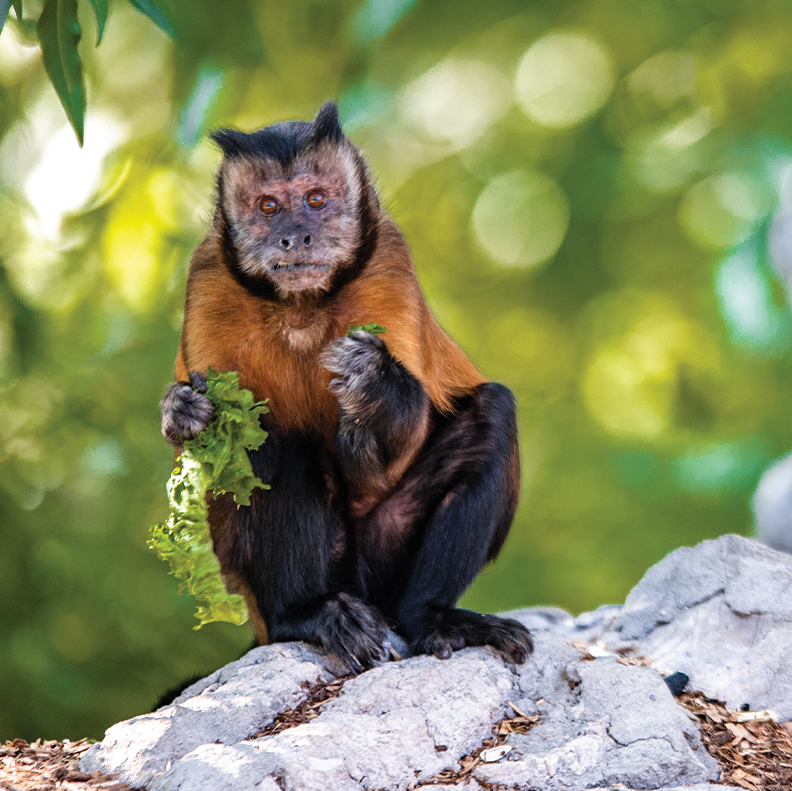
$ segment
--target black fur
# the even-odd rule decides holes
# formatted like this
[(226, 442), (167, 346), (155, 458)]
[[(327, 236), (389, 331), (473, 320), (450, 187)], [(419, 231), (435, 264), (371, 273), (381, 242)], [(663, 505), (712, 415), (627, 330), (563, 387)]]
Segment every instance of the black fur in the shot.
[(275, 124), (252, 133), (246, 133), (231, 129), (218, 129), (209, 136), (221, 149), (225, 156), (232, 159), (242, 157), (267, 158), (275, 160), (284, 167), (288, 167), (301, 152), (324, 141), (338, 143), (344, 137), (338, 114), (338, 108), (336, 102), (327, 102), (319, 111), (313, 122), (292, 121)]
[[(254, 490), (250, 508), (232, 510), (227, 545), (233, 549), (224, 561), (250, 585), (272, 641), (304, 639), (335, 653), (355, 672), (383, 660), (386, 622), (407, 639), (413, 651), (445, 656), (465, 645), (489, 645), (512, 661), (523, 662), (532, 649), (530, 634), (516, 622), (457, 609), (453, 606), (487, 560), (498, 552), (512, 520), (516, 478), (510, 471), (516, 452), (516, 424), (512, 394), (502, 385), (488, 384), (459, 402), (454, 416), (432, 415), (434, 427), (422, 449), (391, 495), (374, 511), (359, 519), (348, 513), (348, 481), (381, 473), (388, 454), (405, 436), (413, 420), (427, 408), (428, 400), (418, 381), (392, 359), (378, 338), (356, 336), (332, 344), (323, 359), (349, 381), (357, 376), (352, 390), (342, 393), (338, 445), (333, 453), (320, 437), (300, 434), (283, 435), (273, 428), (265, 445), (250, 453), (253, 471), (272, 487), (269, 491)], [(361, 435), (350, 437), (350, 420)]]

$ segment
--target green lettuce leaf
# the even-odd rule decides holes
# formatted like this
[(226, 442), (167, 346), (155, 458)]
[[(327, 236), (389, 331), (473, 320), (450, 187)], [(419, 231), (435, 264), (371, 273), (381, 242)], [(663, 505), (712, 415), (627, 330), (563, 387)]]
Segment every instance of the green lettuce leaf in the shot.
[(270, 488), (253, 474), (247, 451), (258, 448), (268, 435), (260, 426), (259, 416), (269, 411), (265, 402), (256, 402), (251, 391), (239, 388), (237, 372), (215, 372), (208, 368), (206, 396), (215, 404), (215, 414), (210, 424), (195, 438), (186, 442), (167, 485), (169, 512), (168, 521), (152, 526), (149, 545), (164, 560), (170, 563), (172, 573), (181, 581), (179, 592), (187, 591), (199, 601), (197, 629), (211, 621), (227, 621), (242, 625), (248, 618), (243, 596), (228, 593), (223, 582), (219, 564), (213, 552), (208, 520), (207, 492), (211, 490), (213, 497), (230, 492), (238, 505), (249, 505), (252, 488)]
[(363, 331), (375, 335), (385, 334), (387, 331), (386, 327), (375, 322), (371, 322), (364, 325), (349, 325), (347, 335), (350, 336), (356, 331)]

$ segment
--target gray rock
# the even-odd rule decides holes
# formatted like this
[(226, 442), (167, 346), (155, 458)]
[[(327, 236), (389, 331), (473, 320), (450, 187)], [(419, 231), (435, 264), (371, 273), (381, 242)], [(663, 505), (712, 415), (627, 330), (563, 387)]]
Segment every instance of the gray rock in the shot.
[(519, 760), (479, 766), (474, 775), (480, 781), (513, 788), (529, 788), (538, 791), (560, 791), (564, 789), (581, 789), (619, 783), (631, 788), (664, 788), (679, 780), (691, 783), (718, 779), (717, 764), (702, 746), (698, 726), (676, 702), (658, 673), (648, 668), (620, 664), (613, 656), (588, 662), (578, 661), (567, 665), (561, 675), (567, 686), (566, 692), (557, 684), (538, 706), (543, 718), (528, 734), (511, 734), (507, 740), (521, 755)]
[(204, 744), (189, 753), (163, 773), (154, 777), (149, 788), (153, 791), (186, 791), (199, 788), (214, 791), (281, 791), (272, 776), (275, 765), (253, 748), (244, 744), (229, 746), (218, 744)]
[(324, 658), (307, 647), (291, 645), (258, 649), (187, 690), (172, 706), (112, 727), (103, 742), (90, 750), (82, 767), (122, 773), (121, 778), (135, 787), (146, 785), (153, 791), (197, 791), (205, 788), (274, 791), (272, 783), (287, 791), (384, 789), (404, 791), (410, 784), (459, 767), (459, 760), (479, 747), (513, 704), (526, 713), (541, 712), (542, 720), (528, 735), (510, 737), (517, 760), (479, 766), (477, 780), (517, 788), (557, 789), (651, 780), (657, 786), (685, 779), (694, 782), (713, 778), (713, 760), (701, 752), (697, 728), (676, 704), (658, 674), (650, 669), (621, 665), (614, 658), (583, 662), (580, 652), (552, 633), (537, 631), (535, 655), (524, 666), (510, 666), (488, 649), (464, 649), (445, 662), (425, 655), (376, 668), (346, 682), (338, 698), (321, 706), (316, 719), (274, 735), (250, 739), (253, 733), (275, 717), (275, 711), (294, 707), (304, 694), (300, 684), (330, 678)]
[(514, 688), (514, 672), (487, 649), (469, 649), (457, 653), (447, 662), (424, 656), (374, 669), (346, 683), (338, 698), (322, 707), (320, 716), (311, 722), (276, 735), (249, 742), (263, 753), (277, 760), (277, 773), (289, 791), (312, 791), (318, 788), (331, 788), (340, 791), (365, 788), (378, 789), (406, 789), (414, 779), (426, 779), (446, 769), (454, 769), (458, 758), (476, 748), (492, 733), (492, 723), (505, 715), (505, 703)]
[(747, 704), (750, 709), (772, 709), (782, 721), (792, 719), (792, 673), (788, 659), (792, 651), (792, 557), (763, 546), (759, 542), (731, 534), (693, 547), (676, 550), (649, 570), (629, 595), (620, 616), (598, 636), (610, 650), (629, 648), (652, 659), (653, 666), (665, 674), (680, 671), (690, 676), (689, 687), (726, 703), (732, 710)]
[(158, 774), (199, 746), (218, 742), (229, 745), (242, 741), (261, 727), (271, 723), (280, 711), (294, 708), (305, 696), (303, 685), (332, 678), (323, 657), (299, 644), (281, 644), (254, 649), (242, 659), (228, 665), (190, 687), (171, 705), (117, 724), (108, 729), (102, 742), (94, 745), (87, 751), (80, 764), (84, 771), (121, 774), (125, 782), (134, 787), (146, 786)]
[(548, 631), (561, 636), (570, 642), (590, 643), (618, 619), (623, 609), (621, 605), (602, 605), (594, 611), (583, 613), (576, 618), (560, 608), (548, 607), (523, 608), (506, 612), (500, 615), (518, 620), (531, 631), (539, 630)]
[[(336, 661), (301, 643), (260, 648), (188, 688), (172, 705), (109, 728), (104, 741), (88, 750), (80, 766), (87, 771), (118, 772), (128, 784), (157, 791), (291, 791), (384, 789), (402, 791), (445, 770), (458, 770), (460, 759), (479, 748), (495, 724), (514, 709), (541, 717), (530, 732), (507, 737), (511, 752), (496, 762), (479, 764), (469, 788), (530, 789), (544, 791), (617, 788), (711, 791), (718, 788), (716, 763), (702, 748), (697, 721), (675, 702), (660, 674), (681, 671), (690, 676), (690, 686), (733, 707), (773, 708), (783, 720), (792, 718), (792, 672), (786, 663), (792, 647), (792, 558), (735, 535), (675, 551), (649, 571), (621, 607), (605, 606), (576, 618), (557, 608), (534, 608), (508, 613), (534, 629), (535, 653), (524, 666), (510, 666), (488, 648), (464, 649), (445, 662), (425, 655), (383, 665), (346, 682), (337, 698), (319, 706), (317, 718), (274, 735), (255, 738), (255, 733), (306, 698), (306, 685), (328, 681), (344, 670)], [(625, 664), (612, 653), (628, 650), (650, 657), (653, 668)], [(585, 657), (572, 643), (585, 642), (595, 658)]]

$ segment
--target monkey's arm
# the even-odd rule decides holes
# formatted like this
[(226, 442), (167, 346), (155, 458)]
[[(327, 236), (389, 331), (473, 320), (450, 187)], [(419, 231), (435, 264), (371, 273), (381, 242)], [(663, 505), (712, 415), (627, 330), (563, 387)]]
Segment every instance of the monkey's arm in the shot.
[(359, 330), (350, 336), (338, 339), (327, 347), (320, 358), (321, 364), (335, 375), (329, 386), (339, 402), (339, 419), (336, 450), (344, 475), (348, 480), (387, 484), (391, 481), (398, 480), (417, 453), (426, 438), (429, 423), (430, 401), (420, 382), (402, 365), (394, 359), (380, 338)]

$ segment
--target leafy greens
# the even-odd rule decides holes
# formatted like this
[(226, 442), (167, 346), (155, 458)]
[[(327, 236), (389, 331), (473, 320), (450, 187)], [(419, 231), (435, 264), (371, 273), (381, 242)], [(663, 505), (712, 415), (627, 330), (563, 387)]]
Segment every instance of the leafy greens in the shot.
[(270, 488), (253, 474), (247, 451), (258, 448), (268, 435), (260, 426), (259, 417), (269, 411), (265, 402), (256, 402), (251, 391), (239, 388), (237, 372), (215, 372), (208, 368), (206, 395), (215, 406), (215, 414), (210, 424), (193, 439), (186, 441), (167, 485), (170, 510), (167, 522), (152, 526), (149, 546), (170, 563), (172, 573), (181, 581), (180, 592), (187, 591), (199, 601), (196, 629), (211, 621), (228, 621), (238, 625), (247, 621), (247, 610), (242, 596), (228, 593), (223, 582), (219, 564), (213, 552), (208, 522), (207, 492), (211, 491), (213, 497), (230, 492), (238, 505), (249, 505), (251, 491), (257, 487), (265, 489)]

